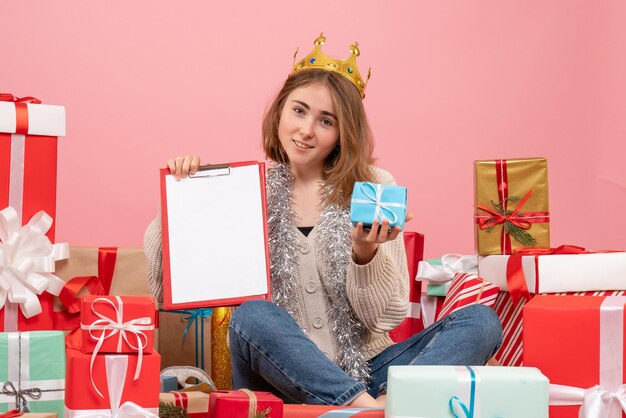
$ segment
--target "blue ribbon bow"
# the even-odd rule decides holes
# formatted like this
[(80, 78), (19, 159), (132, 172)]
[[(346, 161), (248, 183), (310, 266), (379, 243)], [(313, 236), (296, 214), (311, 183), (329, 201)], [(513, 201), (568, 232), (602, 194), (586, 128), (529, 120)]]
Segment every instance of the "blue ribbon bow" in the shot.
[(453, 396), (449, 401), (449, 409), (453, 414), (455, 418), (474, 418), (475, 393), (476, 385), (476, 380), (475, 373), (470, 366), (466, 366), (470, 373), (471, 380), (470, 393), (469, 407), (462, 401), (457, 396)]

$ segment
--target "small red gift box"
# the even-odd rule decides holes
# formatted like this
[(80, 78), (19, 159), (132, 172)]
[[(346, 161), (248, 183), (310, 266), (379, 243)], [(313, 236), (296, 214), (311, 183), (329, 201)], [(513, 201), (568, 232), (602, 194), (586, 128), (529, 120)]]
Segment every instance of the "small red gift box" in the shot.
[(341, 418), (353, 417), (364, 418), (384, 418), (384, 410), (381, 408), (355, 408), (347, 406), (310, 405), (302, 404), (286, 404), (284, 407), (284, 413), (283, 418)]
[(258, 412), (268, 410), (266, 418), (283, 418), (283, 401), (272, 394), (268, 392), (254, 392), (246, 390), (240, 390), (224, 391), (223, 390), (211, 392), (209, 403), (209, 418), (249, 418), (249, 413), (251, 408)]
[(538, 367), (551, 381), (550, 410), (550, 418), (577, 418), (584, 400), (583, 409), (590, 408), (586, 417), (594, 417), (619, 418), (624, 416), (620, 403), (626, 401), (625, 391), (626, 359), (624, 348), (625, 312), (626, 296), (563, 296), (539, 295), (525, 305), (523, 312), (524, 365)]
[(153, 341), (156, 310), (154, 298), (147, 296), (111, 296), (87, 295), (82, 298), (81, 316), (82, 344), (81, 350), (85, 353), (149, 353), (153, 351)]
[(410, 284), (409, 285), (409, 309), (407, 313), (407, 317), (394, 329), (390, 331), (389, 336), (395, 342), (400, 342), (405, 340), (416, 334), (424, 329), (424, 324), (421, 315), (421, 306), (420, 302), (421, 294), (421, 281), (413, 280), (416, 276), (418, 263), (422, 260), (423, 256), (424, 235), (414, 232), (405, 231), (403, 234), (404, 238)]
[(105, 414), (112, 410), (122, 409), (138, 416), (158, 418), (159, 395), (160, 355), (155, 352), (142, 356), (140, 364), (138, 355), (108, 355), (102, 354), (96, 355), (91, 369), (92, 355), (83, 353), (79, 350), (66, 348), (66, 385), (65, 394), (66, 418), (71, 418), (89, 413), (98, 414)]

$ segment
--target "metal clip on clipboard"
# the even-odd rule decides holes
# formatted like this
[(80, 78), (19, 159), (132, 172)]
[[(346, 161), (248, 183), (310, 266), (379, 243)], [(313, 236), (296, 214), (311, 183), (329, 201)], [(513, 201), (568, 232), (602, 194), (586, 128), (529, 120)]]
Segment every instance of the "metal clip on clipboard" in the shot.
[(230, 175), (230, 168), (229, 164), (216, 164), (212, 165), (208, 164), (199, 166), (197, 172), (188, 176), (191, 178), (202, 177), (206, 177), (225, 176)]

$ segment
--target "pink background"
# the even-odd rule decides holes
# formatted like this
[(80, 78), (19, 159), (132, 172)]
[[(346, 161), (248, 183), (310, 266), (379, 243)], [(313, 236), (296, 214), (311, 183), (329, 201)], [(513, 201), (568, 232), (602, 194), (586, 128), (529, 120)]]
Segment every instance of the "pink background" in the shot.
[(361, 48), (360, 69), (373, 68), (365, 104), (376, 136), (378, 164), (392, 172), (399, 183), (409, 187), (410, 210), (416, 215), (408, 228), (426, 234), (426, 256), (435, 257), (447, 252), (473, 253), (473, 160), (541, 156), (548, 157), (552, 244), (575, 243), (592, 249), (625, 248), (626, 170), (622, 167), (626, 124), (626, 1), (555, 1), (352, 1), (314, 2), (272, 1), (224, 2), (202, 1), (17, 1), (0, 1), (2, 21), (0, 91), (22, 96), (33, 95), (47, 103), (67, 106), (68, 135), (59, 142), (57, 241), (77, 245), (141, 246), (144, 228), (156, 213), (159, 201), (158, 170), (170, 156), (198, 152), (206, 162), (264, 159), (260, 144), (259, 126), (263, 110), (290, 70), (293, 52), (308, 53), (317, 34), (323, 30), (328, 38), (325, 50), (334, 56), (347, 56), (349, 43), (358, 40)]

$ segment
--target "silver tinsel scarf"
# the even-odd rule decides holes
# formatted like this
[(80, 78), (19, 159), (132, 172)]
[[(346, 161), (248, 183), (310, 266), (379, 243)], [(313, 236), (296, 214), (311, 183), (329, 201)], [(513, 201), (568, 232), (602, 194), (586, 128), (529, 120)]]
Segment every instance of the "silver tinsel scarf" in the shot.
[[(330, 325), (337, 342), (338, 352), (336, 362), (344, 371), (357, 380), (365, 383), (369, 377), (369, 370), (362, 347), (365, 329), (362, 323), (356, 318), (348, 299), (346, 289), (346, 278), (351, 256), (351, 227), (348, 209), (333, 204), (324, 206), (319, 222), (316, 226), (316, 243), (319, 249), (319, 255), (327, 273), (320, 278), (328, 300)], [(292, 208), (293, 178), (287, 165), (277, 164), (268, 171), (266, 178), (270, 256), (270, 269), (272, 284), (272, 294), (274, 302), (288, 312), (295, 318), (303, 316), (296, 296), (300, 290), (296, 277), (298, 266), (298, 246), (297, 231), (294, 227), (295, 214)]]

